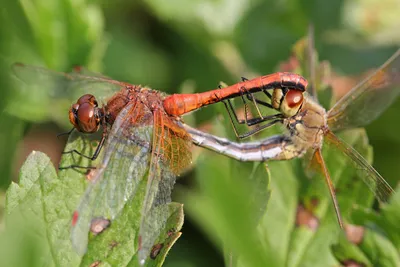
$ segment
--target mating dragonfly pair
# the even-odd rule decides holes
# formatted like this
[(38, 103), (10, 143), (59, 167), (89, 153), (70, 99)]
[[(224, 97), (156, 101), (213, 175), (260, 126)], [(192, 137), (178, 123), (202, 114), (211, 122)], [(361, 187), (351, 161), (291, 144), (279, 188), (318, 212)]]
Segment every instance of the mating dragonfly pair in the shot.
[[(359, 153), (336, 137), (332, 132), (365, 125), (379, 116), (400, 93), (400, 49), (377, 71), (357, 86), (327, 111), (311, 96), (306, 92), (307, 82), (302, 76), (290, 73), (277, 73), (242, 82), (231, 86), (197, 94), (179, 94), (168, 96), (161, 92), (96, 75), (85, 75), (78, 70), (72, 73), (58, 73), (39, 68), (16, 64), (14, 68), (16, 75), (29, 86), (38, 79), (55, 82), (53, 86), (61, 86), (63, 91), (76, 89), (96, 93), (96, 98), (91, 94), (82, 95), (69, 111), (69, 119), (77, 131), (85, 133), (94, 133), (101, 128), (103, 132), (100, 143), (91, 159), (97, 158), (103, 146), (101, 162), (93, 172), (93, 177), (72, 218), (71, 236), (74, 248), (81, 254), (85, 253), (88, 241), (88, 234), (93, 218), (106, 218), (112, 220), (120, 213), (127, 200), (135, 197), (138, 193), (140, 179), (148, 179), (143, 202), (139, 235), (138, 254), (139, 261), (143, 263), (148, 257), (157, 237), (167, 220), (168, 212), (165, 204), (170, 202), (171, 191), (176, 178), (191, 162), (190, 143), (207, 148), (242, 161), (255, 161), (286, 160), (301, 156), (308, 152), (312, 152), (312, 160), (324, 175), (330, 191), (339, 223), (343, 228), (343, 222), (336, 199), (334, 188), (321, 153), (324, 140), (334, 144), (362, 170), (364, 181), (380, 201), (387, 201), (393, 190), (374, 168), (368, 164)], [(257, 142), (237, 143), (199, 131), (183, 123), (180, 116), (204, 106), (224, 101), (232, 120), (249, 125), (266, 124), (238, 137), (246, 137), (261, 129), (281, 122), (288, 130), (287, 134), (270, 137)], [(266, 116), (257, 109), (260, 117), (239, 120), (229, 100), (236, 97), (253, 102), (255, 106), (262, 105), (278, 111), (278, 114)], [(265, 102), (253, 96), (257, 92), (263, 92), (271, 101)], [(81, 154), (76, 150), (67, 152)]]

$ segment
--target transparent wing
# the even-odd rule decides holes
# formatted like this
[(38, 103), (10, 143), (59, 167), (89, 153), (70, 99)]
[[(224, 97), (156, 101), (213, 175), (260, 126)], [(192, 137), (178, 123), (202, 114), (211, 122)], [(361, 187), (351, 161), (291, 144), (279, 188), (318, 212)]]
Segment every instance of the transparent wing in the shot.
[[(146, 103), (139, 97), (120, 112), (108, 136), (102, 163), (98, 169), (92, 183), (88, 188), (73, 218), (72, 237), (73, 244), (77, 251), (82, 254), (86, 251), (88, 240), (88, 233), (92, 218), (103, 217), (112, 220), (117, 216), (129, 199), (138, 195), (144, 195), (139, 233), (139, 260), (143, 261), (148, 257), (155, 242), (164, 228), (170, 215), (169, 206), (165, 205), (171, 201), (171, 191), (175, 182), (176, 175), (190, 163), (190, 156), (189, 143), (186, 139), (187, 134), (165, 115), (159, 111), (150, 110), (149, 106), (161, 106), (161, 97), (156, 91), (144, 91), (149, 101)], [(138, 185), (143, 179), (148, 180), (145, 194), (137, 192)]]
[(373, 74), (363, 81), (349, 92), (334, 105), (328, 112), (328, 125), (332, 131), (363, 126), (367, 124), (376, 118), (396, 99), (400, 92), (400, 49)]
[(160, 234), (166, 226), (170, 213), (169, 208), (166, 204), (171, 201), (171, 192), (177, 175), (191, 163), (190, 144), (188, 135), (183, 129), (179, 127), (159, 110), (154, 113), (153, 145), (152, 146), (153, 150), (148, 178), (146, 194), (143, 202), (141, 224), (139, 234), (141, 242), (138, 258), (142, 265), (148, 257), (153, 246), (157, 243), (156, 241)]
[(87, 71), (82, 68), (76, 68), (72, 73), (64, 73), (48, 70), (43, 68), (19, 64), (13, 64), (11, 76), (13, 90), (10, 93), (10, 98), (5, 109), (8, 113), (26, 120), (41, 121), (52, 120), (69, 127), (70, 126), (66, 112), (70, 107), (80, 97), (84, 94), (91, 94), (96, 97), (100, 105), (105, 104), (107, 99), (122, 88), (130, 85), (126, 83), (115, 81)]
[(84, 254), (86, 250), (88, 241), (88, 236), (91, 220), (96, 217), (101, 217), (112, 220), (116, 217), (128, 200), (136, 194), (137, 185), (146, 177), (148, 171), (151, 151), (151, 141), (153, 120), (151, 112), (138, 100), (123, 109), (118, 116), (113, 125), (107, 139), (104, 149), (104, 154), (101, 165), (97, 168), (91, 184), (88, 187), (74, 215), (71, 233), (72, 242), (74, 247), (79, 254)]
[(129, 84), (113, 80), (97, 73), (91, 72), (81, 67), (75, 68), (73, 72), (65, 73), (50, 70), (43, 68), (17, 63), (12, 66), (12, 72), (16, 79), (20, 81), (21, 88), (19, 90), (32, 93), (35, 92), (42, 94), (41, 92), (45, 92), (51, 99), (68, 99), (70, 103), (77, 100), (81, 96), (88, 93), (95, 95), (98, 100), (104, 101), (114, 93), (118, 91), (123, 87), (129, 85)]
[(347, 156), (352, 160), (353, 164), (356, 168), (359, 175), (363, 180), (370, 190), (376, 195), (377, 199), (381, 202), (387, 202), (394, 191), (390, 186), (384, 179), (364, 158), (354, 149), (329, 131), (325, 136), (325, 140)]
[(310, 23), (308, 29), (307, 44), (307, 56), (310, 79), (310, 84), (309, 89), (308, 91), (315, 101), (318, 103), (317, 91), (316, 86), (316, 75), (317, 71), (316, 66), (315, 46), (314, 31), (314, 26)]

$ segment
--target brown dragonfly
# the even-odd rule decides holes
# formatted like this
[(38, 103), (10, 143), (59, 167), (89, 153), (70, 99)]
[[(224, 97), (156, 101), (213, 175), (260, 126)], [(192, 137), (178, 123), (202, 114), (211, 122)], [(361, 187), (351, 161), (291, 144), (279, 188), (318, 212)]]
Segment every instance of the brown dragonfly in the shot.
[[(343, 223), (336, 197), (334, 186), (331, 180), (329, 172), (322, 156), (323, 141), (330, 143), (348, 157), (362, 173), (361, 175), (365, 183), (376, 196), (378, 200), (385, 202), (394, 191), (380, 174), (354, 149), (339, 138), (333, 132), (366, 125), (375, 119), (396, 99), (400, 92), (400, 49), (374, 73), (356, 86), (342, 98), (327, 112), (312, 96), (305, 93), (300, 105), (286, 110), (280, 108), (283, 118), (273, 124), (280, 122), (287, 128), (288, 134), (274, 136), (260, 141), (244, 143), (237, 143), (205, 133), (186, 125), (183, 126), (192, 137), (192, 141), (199, 146), (207, 148), (217, 152), (234, 158), (241, 161), (257, 161), (286, 160), (304, 156), (307, 152), (311, 153), (311, 166), (317, 168), (324, 176), (330, 192), (339, 224), (343, 229)], [(291, 92), (277, 88), (272, 95), (271, 102), (287, 106), (285, 95)]]

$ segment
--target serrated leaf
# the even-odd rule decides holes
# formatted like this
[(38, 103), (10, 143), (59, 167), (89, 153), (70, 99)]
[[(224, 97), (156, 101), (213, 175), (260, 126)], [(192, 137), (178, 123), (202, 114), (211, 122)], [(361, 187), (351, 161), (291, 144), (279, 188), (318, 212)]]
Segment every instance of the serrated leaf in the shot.
[[(6, 225), (16, 223), (23, 223), (39, 236), (43, 243), (46, 259), (47, 266), (77, 266), (79, 259), (72, 250), (71, 243), (69, 239), (69, 228), (71, 216), (71, 208), (69, 200), (74, 199), (74, 194), (73, 189), (64, 184), (57, 174), (49, 158), (44, 154), (40, 152), (32, 152), (22, 167), (20, 174), (20, 180), (19, 184), (13, 183), (7, 191), (6, 214), (7, 212)], [(19, 221), (24, 217), (25, 221)]]
[[(87, 254), (81, 259), (72, 248), (70, 237), (70, 228), (72, 215), (82, 196), (88, 183), (85, 169), (73, 168), (62, 170), (58, 177), (48, 157), (39, 152), (35, 152), (29, 157), (21, 170), (20, 184), (13, 183), (7, 192), (7, 222), (9, 223), (21, 217), (32, 217), (37, 223), (35, 230), (43, 241), (46, 252), (44, 257), (50, 266), (87, 266), (98, 261), (111, 266), (138, 266), (137, 254), (138, 250), (137, 246), (142, 203), (144, 197), (147, 179), (141, 179), (139, 193), (127, 201), (122, 212), (115, 220), (111, 222), (111, 226), (96, 236), (91, 235)], [(149, 259), (144, 266), (161, 266), (165, 259), (166, 255), (173, 244), (180, 235), (179, 231), (183, 223), (183, 212), (182, 205), (177, 203), (169, 203), (166, 207), (169, 213), (165, 227), (161, 230), (156, 242), (163, 245), (158, 251), (152, 251), (153, 259)], [(88, 156), (92, 155), (97, 145), (92, 139), (73, 132), (65, 150), (75, 149)], [(95, 166), (96, 162), (92, 162), (75, 153), (68, 153), (63, 156), (60, 166), (65, 167), (72, 166)]]
[[(143, 203), (145, 196), (148, 172), (145, 172), (145, 177), (131, 177), (138, 182), (136, 193), (132, 198), (124, 200), (124, 205), (123, 209), (115, 219), (111, 222), (111, 226), (97, 236), (90, 235), (87, 253), (84, 256), (80, 266), (87, 266), (98, 261), (111, 266), (138, 266), (139, 262), (138, 258), (139, 228), (141, 220)], [(163, 246), (155, 257), (147, 260), (143, 266), (161, 266), (165, 259), (167, 253), (180, 234), (179, 232), (183, 223), (183, 209), (181, 204), (177, 203), (170, 203), (166, 205), (158, 207), (167, 210), (165, 226), (157, 232), (158, 236), (155, 242)], [(83, 139), (80, 133), (75, 133), (70, 136), (68, 144), (64, 151), (75, 149), (87, 156), (92, 156), (99, 142), (92, 141), (97, 137), (92, 135), (86, 135)], [(61, 162), (62, 166), (76, 165), (83, 166), (95, 166), (101, 162), (102, 154), (100, 154), (96, 162), (92, 162), (74, 153), (71, 153), (64, 156)], [(124, 168), (124, 164), (129, 164), (133, 161), (129, 159), (124, 160), (116, 159), (120, 164), (120, 173), (113, 173), (114, 176), (128, 174)], [(82, 178), (82, 174), (77, 180), (81, 180), (85, 185), (78, 199), (77, 203), (79, 203), (87, 184), (86, 177)], [(64, 173), (67, 175), (78, 174), (73, 170), (68, 170)], [(106, 179), (113, 179), (117, 181), (116, 177), (103, 177)], [(77, 208), (77, 204), (73, 208)]]

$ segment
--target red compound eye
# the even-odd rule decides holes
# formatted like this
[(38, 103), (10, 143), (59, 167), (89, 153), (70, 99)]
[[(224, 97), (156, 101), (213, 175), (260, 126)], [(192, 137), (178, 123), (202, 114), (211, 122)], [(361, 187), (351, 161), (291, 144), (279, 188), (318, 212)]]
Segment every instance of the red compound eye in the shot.
[(302, 103), (304, 98), (303, 96), (303, 92), (302, 92), (298, 90), (292, 89), (287, 92), (285, 97), (286, 101), (288, 107), (293, 108), (298, 106)]
[(78, 99), (77, 103), (73, 104), (69, 111), (69, 120), (78, 131), (86, 133), (92, 133), (97, 131), (100, 123), (100, 119), (98, 113), (98, 104), (94, 96), (87, 93)]

